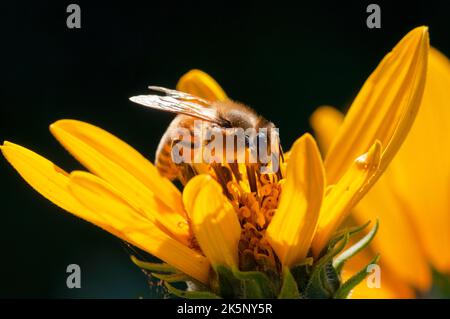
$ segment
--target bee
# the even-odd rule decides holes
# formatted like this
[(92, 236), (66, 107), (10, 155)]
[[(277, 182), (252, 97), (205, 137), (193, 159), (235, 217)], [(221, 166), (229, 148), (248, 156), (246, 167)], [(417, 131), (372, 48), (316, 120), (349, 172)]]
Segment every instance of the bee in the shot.
[[(276, 139), (276, 152), (272, 152), (271, 159), (278, 162), (282, 159), (282, 150), (277, 131), (274, 124), (258, 114), (251, 108), (243, 104), (229, 100), (212, 102), (190, 94), (157, 86), (149, 86), (149, 89), (160, 94), (142, 95), (131, 97), (130, 100), (143, 106), (167, 112), (177, 113), (177, 115), (168, 127), (161, 139), (156, 152), (155, 165), (160, 173), (171, 180), (178, 178), (184, 184), (199, 172), (201, 165), (191, 165), (187, 163), (181, 163), (177, 164), (173, 161), (172, 152), (175, 143), (179, 142), (177, 130), (181, 128), (189, 130), (192, 136), (188, 146), (192, 149), (202, 146), (194, 138), (194, 122), (199, 120), (209, 129), (222, 131), (223, 135), (232, 133), (234, 129), (239, 128), (247, 132), (247, 129), (253, 129), (257, 132), (263, 131), (268, 142), (265, 146), (272, 146), (271, 139)], [(257, 171), (256, 166), (246, 163), (249, 182), (252, 189), (256, 189), (256, 177)], [(238, 181), (241, 177), (235, 161), (228, 166)], [(220, 169), (220, 165), (212, 165), (217, 176), (225, 174)], [(250, 136), (245, 136), (246, 147), (258, 147), (256, 142), (251, 146), (249, 142)], [(222, 176), (219, 180), (226, 182), (232, 177)], [(275, 173), (281, 174), (279, 169)], [(277, 132), (274, 136), (273, 130)]]

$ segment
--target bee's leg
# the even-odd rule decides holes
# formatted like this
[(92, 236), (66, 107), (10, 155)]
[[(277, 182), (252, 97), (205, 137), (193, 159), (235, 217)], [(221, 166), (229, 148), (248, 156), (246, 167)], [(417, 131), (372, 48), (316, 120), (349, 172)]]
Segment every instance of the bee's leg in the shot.
[(282, 162), (284, 162), (284, 154), (281, 144), (279, 146), (279, 154)]
[(284, 164), (284, 155), (281, 144), (279, 144), (279, 159), (278, 157), (279, 163), (277, 173), (276, 173), (278, 180), (281, 180), (283, 178), (281, 170), (281, 166), (283, 162)]
[(247, 164), (246, 167), (247, 175), (251, 192), (257, 192), (257, 181), (256, 172), (257, 170), (255, 165), (253, 164)]
[(192, 165), (184, 163), (178, 165), (179, 167), (179, 177), (178, 177), (181, 183), (185, 186), (190, 179), (197, 175), (197, 173), (195, 169)]
[(224, 193), (229, 199), (233, 199), (233, 197), (232, 196), (228, 190), (228, 182), (232, 181), (233, 177), (232, 173), (230, 169), (226, 167), (216, 163), (211, 163), (211, 167), (212, 167), (215, 173), (217, 181), (219, 182), (222, 187)]
[(239, 170), (238, 163), (236, 162), (232, 163), (229, 163), (229, 166), (235, 178), (238, 182), (242, 180), (242, 176)]

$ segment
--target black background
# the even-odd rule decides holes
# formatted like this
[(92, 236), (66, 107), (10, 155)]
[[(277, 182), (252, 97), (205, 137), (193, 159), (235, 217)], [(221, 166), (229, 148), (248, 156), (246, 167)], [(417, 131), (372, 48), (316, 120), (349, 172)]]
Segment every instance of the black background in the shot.
[[(414, 26), (429, 25), (432, 44), (450, 56), (449, 25), (450, 9), (446, 1), (415, 1), (374, 2), (381, 5), (382, 29), (370, 29), (366, 27), (368, 1), (310, 1), (293, 6), (282, 2), (243, 2), (219, 1), (178, 3), (149, 1), (145, 2), (73, 1), (81, 6), (81, 29), (67, 29), (66, 24), (68, 1), (10, 2), (0, 4), (1, 65), (0, 106), (0, 140), (9, 140), (27, 147), (45, 156), (67, 170), (79, 169), (80, 165), (48, 133), (48, 125), (60, 118), (75, 118), (101, 126), (134, 146), (152, 160), (158, 141), (173, 116), (144, 109), (128, 101), (129, 96), (145, 93), (148, 84), (174, 87), (179, 76), (190, 69), (199, 68), (213, 75), (232, 98), (246, 103), (277, 124), (286, 150), (301, 133), (309, 130), (308, 117), (318, 105), (330, 104), (345, 110), (366, 78), (384, 55)], [(131, 262), (118, 239), (62, 211), (38, 195), (22, 181), (5, 160), (0, 159), (1, 214), (0, 219), (0, 297), (151, 297), (156, 291), (148, 287), (144, 276)], [(72, 263), (80, 264), (82, 273), (82, 288), (70, 290), (66, 286), (66, 266)]]

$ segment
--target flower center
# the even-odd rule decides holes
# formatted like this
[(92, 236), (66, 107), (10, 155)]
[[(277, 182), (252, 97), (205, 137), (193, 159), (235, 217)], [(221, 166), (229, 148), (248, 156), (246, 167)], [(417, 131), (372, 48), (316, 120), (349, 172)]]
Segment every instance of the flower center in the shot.
[(270, 222), (276, 211), (281, 193), (281, 185), (282, 181), (279, 174), (259, 174), (259, 171), (252, 166), (248, 165), (219, 165), (214, 167), (215, 176), (224, 189), (225, 193), (234, 207), (240, 222), (242, 230), (238, 249), (239, 255), (239, 268), (244, 271), (249, 270), (254, 270), (266, 272), (278, 272), (280, 267), (279, 262), (271, 246), (265, 238), (265, 232)]
[[(238, 248), (239, 258), (239, 269), (243, 271), (260, 271), (277, 276), (281, 270), (281, 265), (274, 251), (265, 237), (265, 232), (277, 209), (283, 181), (282, 168), (286, 161), (280, 147), (280, 157), (281, 165), (276, 173), (261, 174), (261, 163), (226, 163), (228, 162), (206, 164), (206, 163), (185, 165), (181, 178), (185, 183), (196, 174), (203, 173), (210, 174), (222, 187), (223, 191), (236, 211), (242, 230)], [(192, 239), (192, 247), (200, 249), (194, 237)]]

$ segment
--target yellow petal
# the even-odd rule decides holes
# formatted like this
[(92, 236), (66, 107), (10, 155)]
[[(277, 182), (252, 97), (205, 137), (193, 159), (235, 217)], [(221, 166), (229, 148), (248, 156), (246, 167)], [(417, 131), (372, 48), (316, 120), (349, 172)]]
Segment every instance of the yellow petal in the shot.
[(210, 76), (206, 73), (202, 71), (194, 69), (188, 72), (181, 77), (177, 85), (177, 90), (191, 94), (205, 99), (211, 101), (224, 100), (228, 98), (224, 91), (216, 81)]
[[(122, 239), (160, 258), (197, 279), (203, 282), (207, 282), (208, 268), (208, 261), (202, 256), (170, 238), (147, 220), (131, 209), (124, 209), (126, 202), (117, 197), (113, 198), (111, 194), (104, 198), (101, 188), (96, 185), (94, 194), (90, 194), (87, 190), (81, 189), (79, 193), (91, 195), (90, 199), (99, 205), (88, 208), (78, 200), (79, 196), (75, 197), (73, 192), (74, 184), (67, 173), (48, 160), (25, 148), (6, 141), (1, 147), (1, 151), (7, 160), (30, 185), (42, 195), (60, 207), (87, 221), (92, 223)], [(78, 177), (82, 177), (83, 182), (86, 175), (89, 179), (100, 180), (87, 173), (78, 172), (73, 174), (75, 181), (80, 181)], [(97, 210), (97, 208), (108, 207), (110, 211)], [(84, 204), (88, 201), (83, 197)], [(173, 251), (173, 256), (168, 253)]]
[(43, 196), (58, 206), (71, 213), (102, 228), (103, 229), (119, 237), (121, 236), (116, 230), (102, 220), (96, 213), (92, 212), (82, 205), (80, 203), (69, 190), (68, 186), (69, 182), (69, 174), (51, 162), (39, 155), (21, 146), (9, 142), (5, 142), (1, 149), (4, 156), (17, 171), (27, 183)]
[[(413, 290), (405, 285), (404, 283), (400, 282), (393, 277), (386, 279), (382, 277), (382, 283), (379, 288), (373, 287), (372, 288), (367, 285), (365, 281), (362, 282), (353, 289), (349, 297), (351, 299), (414, 299), (415, 295)], [(392, 281), (390, 278), (393, 278)]]
[(392, 168), (397, 188), (403, 198), (408, 201), (410, 208), (408, 212), (414, 223), (419, 234), (422, 245), (431, 263), (441, 271), (446, 273), (450, 273), (450, 151), (450, 63), (447, 58), (435, 50), (431, 50), (430, 55), (428, 76), (421, 110), (408, 138), (399, 153)]
[(73, 172), (70, 177), (69, 189), (77, 199), (105, 223), (109, 225), (119, 233), (121, 238), (141, 249), (155, 256), (196, 279), (207, 284), (209, 269), (209, 264), (206, 258), (198, 253), (170, 237), (153, 224), (153, 223), (146, 219), (110, 185), (96, 176), (86, 172)]
[(398, 196), (393, 185), (387, 177), (391, 169), (389, 167), (385, 173), (354, 209), (352, 213), (353, 218), (360, 224), (378, 218), (380, 221), (380, 226), (377, 234), (370, 245), (374, 250), (381, 253), (383, 264), (400, 280), (422, 290), (428, 289), (431, 282), (431, 277), (426, 258), (422, 251), (419, 238), (408, 215), (409, 206), (401, 201)]
[(381, 145), (378, 140), (370, 149), (367, 153), (357, 158), (349, 169), (334, 187), (327, 192), (322, 205), (316, 233), (312, 245), (314, 256), (318, 256), (330, 239), (333, 234), (340, 225), (347, 217), (352, 209), (360, 199), (365, 187), (367, 187), (379, 168), (381, 153)]
[(73, 120), (60, 120), (51, 125), (50, 129), (53, 134), (66, 149), (79, 161), (92, 172), (109, 182), (125, 196), (139, 205), (146, 217), (158, 224), (164, 225), (167, 230), (182, 242), (188, 243), (189, 232), (183, 210), (181, 195), (174, 185), (167, 179), (161, 176), (155, 167), (134, 149), (109, 133), (99, 128), (84, 122)]
[(388, 170), (392, 172), (389, 182), (396, 185), (395, 189), (402, 200), (408, 206), (404, 213), (412, 220), (419, 236), (423, 248), (430, 262), (441, 271), (446, 273), (450, 273), (450, 63), (448, 59), (436, 50), (430, 50), (427, 80), (422, 104), (414, 124), (404, 144), (392, 162)]
[(339, 129), (341, 126), (344, 119), (344, 115), (338, 110), (330, 106), (322, 106), (316, 109), (310, 119), (310, 122), (313, 129), (321, 151), (323, 155), (326, 155), (333, 141), (338, 135)]
[(192, 228), (196, 238), (203, 252), (207, 257), (212, 265), (225, 265), (231, 267), (237, 267), (238, 263), (238, 245), (240, 237), (241, 229), (236, 213), (232, 205), (223, 194), (220, 185), (208, 175), (198, 175), (188, 182), (183, 193), (183, 200), (191, 221)]
[(266, 234), (267, 238), (281, 261), (282, 265), (291, 266), (302, 261), (307, 255), (315, 230), (324, 193), (325, 182), (324, 173), (321, 157), (314, 139), (309, 134), (305, 134), (295, 142), (290, 153), (290, 158), (287, 167), (287, 174), (285, 183), (284, 183), (278, 208), (272, 220), (267, 229)]
[(325, 161), (325, 168), (327, 175), (327, 179), (330, 184), (335, 184), (351, 165), (356, 157), (367, 151), (376, 140), (380, 141), (383, 148), (379, 174), (382, 173), (397, 151), (407, 134), (414, 120), (421, 101), (425, 81), (429, 47), (428, 29), (424, 27), (418, 27), (407, 34), (397, 45), (381, 62), (365, 83), (353, 103), (336, 138), (329, 149)]
[(8, 161), (16, 170), (27, 183), (43, 196), (58, 206), (84, 219), (91, 219), (94, 224), (99, 224), (100, 220), (95, 218), (95, 216), (90, 216), (89, 212), (74, 198), (67, 188), (69, 180), (68, 173), (63, 170), (45, 158), (19, 145), (5, 141), (0, 148), (4, 156)]
[[(75, 139), (86, 144), (91, 148), (96, 149), (98, 154), (108, 158), (110, 161), (119, 166), (119, 168), (128, 172), (136, 179), (149, 188), (160, 199), (168, 206), (177, 212), (182, 206), (181, 195), (177, 188), (166, 178), (162, 177), (158, 172), (155, 166), (132, 147), (113, 135), (100, 128), (85, 122), (74, 120), (60, 120), (50, 125), (50, 130), (61, 143), (78, 159), (77, 154), (70, 143), (65, 141), (61, 138), (59, 133), (69, 135)], [(86, 159), (80, 155), (79, 157), (84, 160)], [(90, 162), (85, 165), (89, 166)]]
[[(382, 256), (379, 263), (380, 269), (380, 286), (378, 287), (368, 285), (366, 281), (372, 279), (370, 278), (364, 280), (357, 286), (353, 289), (349, 297), (353, 299), (396, 299), (415, 298), (415, 294), (413, 289), (403, 282), (392, 273), (389, 270), (383, 263), (386, 259)], [(365, 249), (350, 259), (345, 265), (342, 272), (342, 277), (343, 281), (348, 280), (353, 275), (359, 271), (368, 264), (370, 260), (372, 260), (375, 255), (367, 249)], [(373, 275), (373, 273), (369, 273), (369, 277)]]
[[(382, 259), (387, 267), (391, 268), (396, 277), (404, 282), (408, 282), (417, 287), (428, 287), (430, 283), (430, 273), (424, 256), (418, 244), (413, 245), (409, 243), (418, 243), (418, 238), (409, 219), (405, 214), (406, 207), (398, 201), (397, 195), (393, 193), (392, 187), (383, 175), (374, 186), (355, 208), (352, 214), (359, 224), (363, 224), (370, 220), (380, 219), (381, 226), (372, 244), (375, 250), (382, 252)], [(322, 150), (327, 148), (337, 133), (343, 117), (339, 111), (326, 106), (317, 109), (311, 119), (311, 123), (321, 146)], [(383, 279), (382, 289), (371, 289), (362, 284), (357, 287), (352, 295), (356, 298), (396, 298), (411, 297), (410, 288), (407, 294), (398, 293), (392, 288), (401, 284), (387, 285)], [(388, 174), (397, 158), (396, 156), (384, 174)], [(421, 108), (416, 119), (418, 122), (422, 109)], [(409, 135), (413, 134), (415, 123)], [(408, 143), (409, 136), (404, 145)], [(404, 250), (406, 246), (410, 247)], [(363, 267), (364, 263), (359, 266)], [(367, 262), (371, 259), (367, 258)]]

